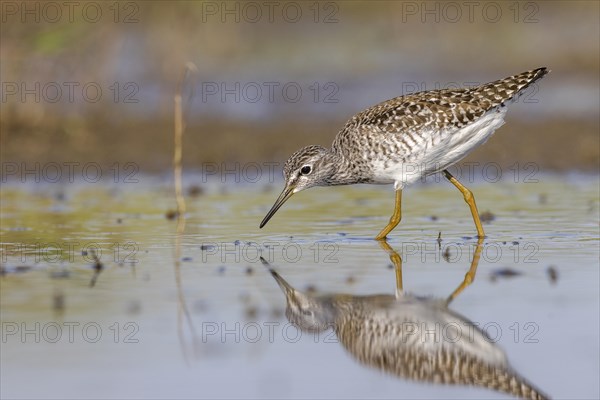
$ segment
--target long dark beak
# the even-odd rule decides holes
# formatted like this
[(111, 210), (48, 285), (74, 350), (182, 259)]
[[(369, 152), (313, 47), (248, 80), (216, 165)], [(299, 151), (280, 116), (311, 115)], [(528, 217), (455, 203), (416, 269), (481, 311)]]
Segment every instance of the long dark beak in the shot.
[(286, 295), (286, 297), (290, 294), (294, 292), (295, 292), (294, 288), (290, 285), (275, 271), (267, 260), (266, 260), (261, 256), (260, 258), (262, 263), (269, 271), (280, 287)]
[(271, 269), (270, 272), (273, 277), (286, 295), (287, 296), (295, 292), (294, 288), (285, 281), (278, 273)]
[(271, 218), (286, 201), (294, 194), (293, 187), (286, 186), (270, 210), (262, 221), (259, 227), (263, 228)]

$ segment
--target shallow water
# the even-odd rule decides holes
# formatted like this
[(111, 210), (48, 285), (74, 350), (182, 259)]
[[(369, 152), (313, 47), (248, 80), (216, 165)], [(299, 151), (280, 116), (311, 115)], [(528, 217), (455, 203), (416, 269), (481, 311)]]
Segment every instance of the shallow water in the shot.
[[(187, 197), (187, 210), (178, 268), (174, 262), (177, 222), (164, 216), (175, 204), (170, 184), (149, 177), (134, 185), (3, 185), (1, 196), (2, 275), (0, 282), (2, 337), (0, 361), (2, 369), (1, 394), (3, 398), (109, 398), (113, 397), (182, 398), (326, 397), (331, 398), (507, 398), (504, 394), (487, 389), (460, 385), (438, 385), (399, 378), (358, 362), (331, 330), (318, 334), (302, 331), (285, 319), (286, 297), (258, 256), (262, 255), (285, 280), (296, 289), (313, 294), (395, 295), (396, 275), (387, 252), (372, 238), (386, 224), (394, 204), (391, 186), (362, 186), (314, 189), (295, 195), (261, 231), (257, 227), (279, 193), (280, 187), (209, 185), (201, 196)], [(484, 226), (486, 234), (474, 282), (451, 303), (450, 309), (481, 327), (504, 353), (514, 370), (550, 397), (599, 398), (599, 181), (598, 176), (541, 176), (536, 184), (508, 181), (471, 184), (481, 212), (490, 211), (495, 218)], [(403, 288), (407, 293), (444, 299), (461, 283), (471, 263), (476, 243), (474, 225), (459, 192), (446, 182), (411, 187), (404, 192), (403, 220), (388, 242), (402, 257)], [(93, 247), (102, 267), (94, 269)]]

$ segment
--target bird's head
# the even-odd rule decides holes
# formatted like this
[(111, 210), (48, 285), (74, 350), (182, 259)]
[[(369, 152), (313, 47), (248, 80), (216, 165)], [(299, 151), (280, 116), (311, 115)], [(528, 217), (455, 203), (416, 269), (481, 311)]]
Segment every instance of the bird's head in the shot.
[(308, 332), (321, 332), (333, 326), (334, 320), (334, 312), (331, 307), (331, 302), (328, 297), (320, 298), (300, 292), (287, 283), (278, 273), (271, 269), (269, 270), (284, 293), (287, 301), (286, 314), (288, 321), (303, 331)]
[(285, 182), (285, 187), (276, 201), (261, 223), (259, 228), (262, 228), (285, 202), (294, 194), (310, 187), (325, 185), (328, 178), (332, 176), (334, 172), (334, 163), (328, 159), (329, 150), (321, 146), (311, 145), (303, 148), (293, 154), (286, 162), (284, 166), (283, 171)]

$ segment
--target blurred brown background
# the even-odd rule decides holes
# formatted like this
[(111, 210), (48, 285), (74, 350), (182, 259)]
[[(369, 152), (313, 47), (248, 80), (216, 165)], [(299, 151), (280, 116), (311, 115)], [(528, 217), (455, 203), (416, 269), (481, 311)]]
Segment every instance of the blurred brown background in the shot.
[(509, 2), (274, 2), (80, 2), (66, 7), (62, 2), (2, 2), (0, 64), (2, 99), (0, 120), (1, 162), (74, 162), (93, 161), (106, 165), (135, 161), (143, 171), (158, 172), (170, 168), (172, 155), (173, 97), (185, 62), (192, 61), (199, 71), (186, 81), (185, 98), (193, 92), (185, 138), (184, 165), (191, 169), (205, 162), (247, 162), (282, 161), (297, 148), (311, 143), (328, 145), (349, 116), (373, 104), (411, 91), (481, 83), (547, 65), (553, 72), (509, 109), (507, 122), (485, 146), (469, 156), (469, 161), (494, 161), (506, 166), (516, 162), (537, 162), (542, 170), (576, 170), (597, 171), (599, 159), (599, 3), (595, 1)]

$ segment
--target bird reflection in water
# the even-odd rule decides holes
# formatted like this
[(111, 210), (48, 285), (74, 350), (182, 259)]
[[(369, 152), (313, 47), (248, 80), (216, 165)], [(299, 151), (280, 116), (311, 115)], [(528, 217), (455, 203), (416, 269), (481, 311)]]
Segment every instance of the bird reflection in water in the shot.
[(389, 255), (396, 270), (396, 296), (386, 294), (362, 296), (344, 294), (312, 295), (300, 292), (289, 284), (263, 260), (284, 293), (287, 301), (286, 314), (288, 320), (303, 331), (319, 332), (332, 328), (343, 347), (360, 362), (406, 379), (442, 384), (472, 385), (506, 393), (519, 398), (542, 399), (547, 397), (510, 367), (504, 351), (471, 321), (448, 308), (453, 299), (461, 293), (474, 279), (482, 248), (481, 238), (475, 248), (471, 265), (463, 281), (447, 299), (422, 297), (402, 292), (402, 260), (399, 254), (384, 241), (379, 244)]

